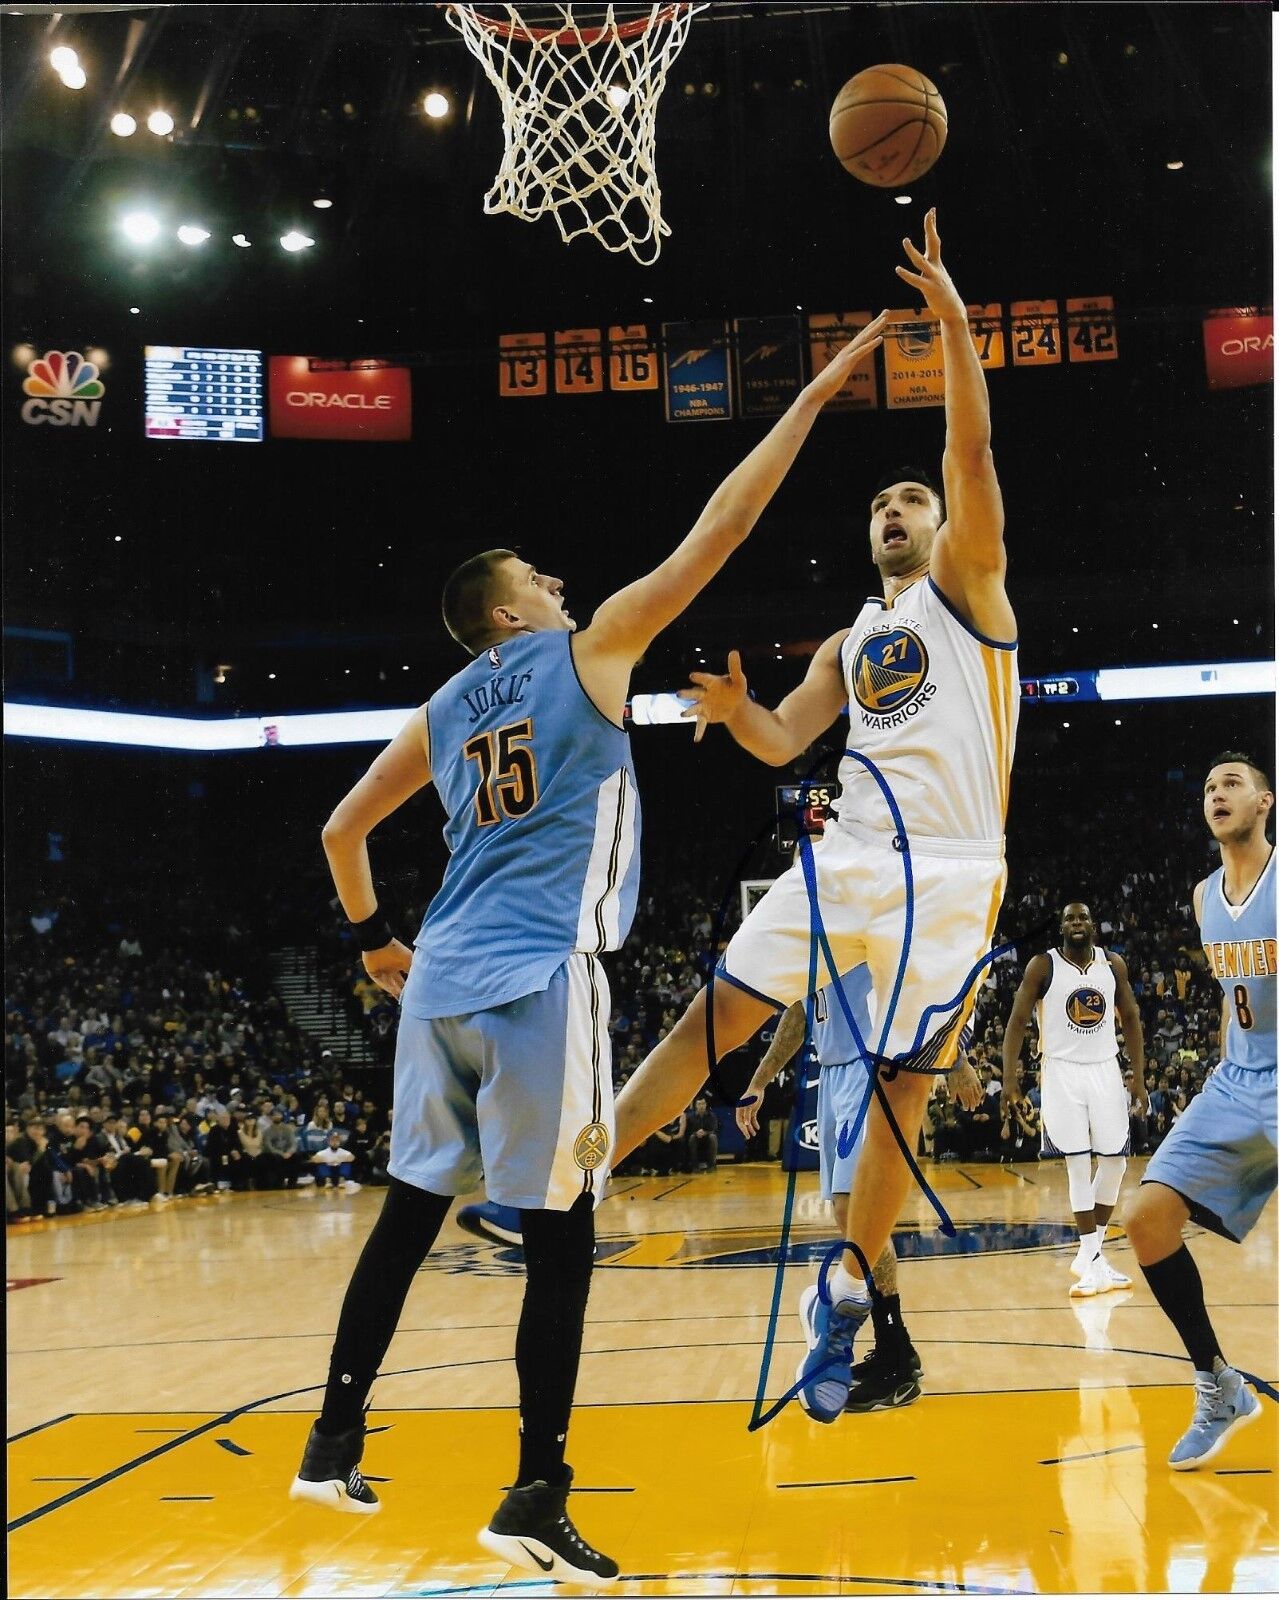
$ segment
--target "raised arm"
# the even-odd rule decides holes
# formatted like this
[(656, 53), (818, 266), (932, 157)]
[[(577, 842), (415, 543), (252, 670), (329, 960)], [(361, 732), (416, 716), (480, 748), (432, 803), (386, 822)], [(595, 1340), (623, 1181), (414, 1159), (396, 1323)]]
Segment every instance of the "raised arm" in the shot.
[(941, 259), (935, 207), (925, 217), (925, 248), (922, 253), (908, 238), (902, 243), (915, 270), (899, 266), (896, 274), (918, 291), (939, 321), (945, 377), (946, 444), (942, 462), (947, 517), (934, 542), (930, 573), (937, 586), (978, 632), (1003, 643), (1014, 640), (1017, 626), (1004, 587), (1006, 567), (1003, 502), (992, 457), (989, 401), (985, 377), (969, 330), (966, 307)]
[(1002, 1112), (1006, 1116), (1020, 1093), (1021, 1077), (1020, 1055), (1026, 1029), (1034, 1006), (1045, 992), (1051, 973), (1051, 962), (1046, 954), (1039, 954), (1031, 958), (1015, 997), (1002, 1043)]
[(691, 686), (682, 692), (693, 703), (683, 716), (698, 719), (695, 740), (700, 740), (709, 722), (723, 722), (736, 741), (757, 758), (773, 766), (785, 765), (810, 745), (840, 715), (847, 698), (839, 654), (847, 633), (846, 628), (827, 639), (817, 650), (801, 683), (772, 710), (750, 698), (738, 651), (729, 653), (727, 674), (690, 673)]
[(1145, 1060), (1144, 1033), (1139, 1006), (1131, 987), (1125, 962), (1121, 957), (1108, 952), (1108, 959), (1115, 976), (1115, 991), (1116, 1007), (1122, 1027), (1125, 1047), (1134, 1073), (1134, 1091), (1143, 1114), (1149, 1115), (1149, 1094), (1145, 1084)]
[(744, 541), (786, 475), (824, 404), (839, 392), (855, 367), (869, 359), (882, 341), (883, 313), (846, 346), (802, 391), (770, 431), (716, 489), (689, 534), (657, 568), (607, 599), (573, 645), (575, 659), (594, 698), (614, 701), (615, 679), (625, 683), (631, 668), (658, 633), (682, 613)]
[(407, 946), (391, 936), (389, 926), (375, 922), (379, 914), (367, 849), (367, 838), (374, 828), (431, 780), (426, 706), (419, 707), (393, 740), (337, 806), (323, 829), (322, 840), (333, 881), (346, 915), (353, 924), (372, 924), (374, 934), (384, 930), (387, 937), (378, 947), (363, 951), (363, 965), (377, 984), (398, 999), (413, 957)]

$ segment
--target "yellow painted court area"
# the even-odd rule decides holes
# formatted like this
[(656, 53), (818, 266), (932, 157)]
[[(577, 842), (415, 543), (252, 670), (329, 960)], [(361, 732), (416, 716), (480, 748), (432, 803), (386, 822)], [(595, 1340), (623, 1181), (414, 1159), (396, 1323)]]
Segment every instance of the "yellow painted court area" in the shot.
[[(791, 1404), (754, 1432), (749, 1427), (766, 1347), (765, 1403), (784, 1395), (803, 1349), (794, 1307), (812, 1262), (787, 1267), (769, 1348), (774, 1267), (755, 1258), (776, 1245), (785, 1177), (769, 1167), (619, 1183), (599, 1211), (600, 1250), (568, 1456), (577, 1472), (572, 1512), (583, 1533), (621, 1563), (620, 1594), (778, 1595), (937, 1592), (1265, 1592), (1279, 1587), (1275, 1404), (1199, 1473), (1172, 1474), (1164, 1460), (1192, 1410), (1187, 1367), (1116, 1229), (1108, 1253), (1135, 1287), (1088, 1303), (1068, 1300), (1070, 1244), (1046, 1243), (1066, 1208), (1063, 1175), (1052, 1168), (927, 1168), (958, 1227), (954, 1246), (942, 1246), (923, 1197), (913, 1200), (900, 1238), (902, 1303), (925, 1368), (924, 1397), (911, 1407), (818, 1426)], [(513, 1342), (523, 1278), (508, 1252), (448, 1227), (417, 1281), (375, 1392), (364, 1467), (383, 1502), (377, 1517), (338, 1516), (286, 1498), (324, 1376), (338, 1303), (381, 1197), (302, 1193), (186, 1204), (10, 1234), (10, 1280), (53, 1278), (9, 1293), (9, 1584), (16, 1596), (388, 1596), (549, 1592), (552, 1586), (501, 1566), (474, 1541), (515, 1470), (516, 1428)], [(1191, 1240), (1230, 1357), (1273, 1383), (1275, 1364), (1275, 1207), (1242, 1248), (1202, 1233)], [(799, 1179), (793, 1244), (815, 1251), (829, 1234), (811, 1174)]]

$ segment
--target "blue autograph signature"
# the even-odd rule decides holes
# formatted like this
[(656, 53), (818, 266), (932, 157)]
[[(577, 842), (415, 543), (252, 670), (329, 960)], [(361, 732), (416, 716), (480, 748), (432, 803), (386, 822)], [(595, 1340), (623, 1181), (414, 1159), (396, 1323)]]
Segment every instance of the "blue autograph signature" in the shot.
[[(880, 1081), (881, 1072), (887, 1081), (916, 1061), (933, 1017), (958, 1011), (982, 970), (1020, 940), (990, 950), (973, 965), (954, 997), (924, 1008), (909, 1049), (890, 1057), (885, 1053), (903, 986), (914, 933), (915, 901), (914, 875), (908, 832), (892, 789), (872, 760), (849, 747), (844, 754), (864, 766), (873, 778), (892, 818), (904, 872), (905, 914), (902, 944), (892, 989), (882, 1013), (877, 1050), (869, 1049), (855, 1018), (825, 930), (820, 907), (812, 843), (801, 827), (799, 831), (799, 856), (809, 904), (810, 930), (808, 993), (805, 1010), (805, 1042), (811, 1042), (820, 957), (832, 979), (830, 984), (856, 1045), (868, 1065), (867, 1087), (851, 1127), (845, 1121), (838, 1133), (839, 1155), (847, 1156), (860, 1135), (872, 1096), (876, 1096), (898, 1147), (914, 1179), (938, 1217), (941, 1232), (954, 1238), (955, 1225), (920, 1171), (914, 1153), (902, 1133)], [(765, 1409), (765, 1394), (776, 1336), (793, 1217), (797, 1172), (793, 1168), (788, 1176), (768, 1323), (749, 1428), (753, 1432), (771, 1422), (817, 1372), (793, 1384), (779, 1399)], [(818, 1293), (824, 1303), (830, 1305), (829, 1271), (846, 1250), (854, 1255), (873, 1299), (878, 1296), (870, 1266), (856, 1241), (838, 1239), (827, 1250), (818, 1273)], [(718, 1098), (730, 1105), (749, 1103), (728, 1095), (718, 1073), (714, 1031), (714, 985), (720, 973), (712, 966), (707, 979), (706, 1030), (710, 1075)], [(755, 836), (729, 882), (717, 916), (713, 948), (718, 946), (734, 885), (770, 830), (771, 822)], [(806, 807), (816, 768), (800, 782), (796, 800), (797, 815)], [(797, 1093), (787, 1138), (797, 1138), (803, 1098)], [(833, 1356), (827, 1366), (839, 1364)]]

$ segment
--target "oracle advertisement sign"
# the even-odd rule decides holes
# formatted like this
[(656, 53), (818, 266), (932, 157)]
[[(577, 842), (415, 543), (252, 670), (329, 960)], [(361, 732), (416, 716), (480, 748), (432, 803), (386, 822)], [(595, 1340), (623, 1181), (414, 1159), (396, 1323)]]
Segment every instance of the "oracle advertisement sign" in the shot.
[(1208, 387), (1213, 390), (1255, 385), (1273, 381), (1274, 340), (1272, 314), (1261, 315), (1247, 310), (1222, 310), (1207, 316), (1203, 325)]
[(377, 362), (328, 362), (302, 356), (270, 356), (269, 361), (270, 430), (273, 437), (349, 441), (408, 441), (412, 435), (410, 369)]

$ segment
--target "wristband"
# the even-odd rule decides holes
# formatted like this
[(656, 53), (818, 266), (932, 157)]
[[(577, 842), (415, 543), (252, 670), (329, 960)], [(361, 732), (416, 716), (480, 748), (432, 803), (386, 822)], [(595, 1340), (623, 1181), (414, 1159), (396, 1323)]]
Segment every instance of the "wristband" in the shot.
[(353, 922), (349, 925), (362, 953), (368, 952), (382, 948), (391, 943), (394, 937), (386, 918), (379, 910), (375, 910), (369, 917), (359, 922)]

